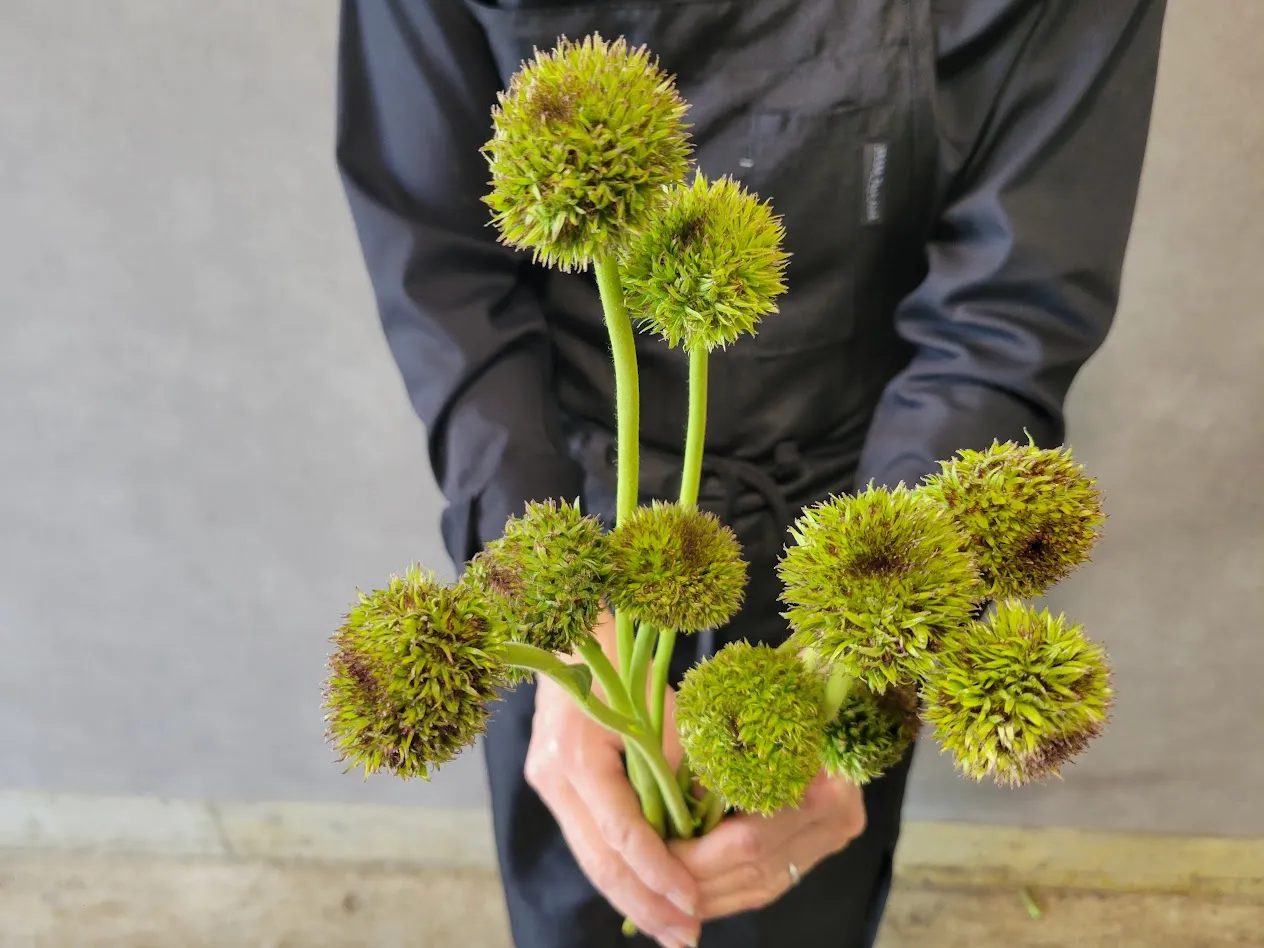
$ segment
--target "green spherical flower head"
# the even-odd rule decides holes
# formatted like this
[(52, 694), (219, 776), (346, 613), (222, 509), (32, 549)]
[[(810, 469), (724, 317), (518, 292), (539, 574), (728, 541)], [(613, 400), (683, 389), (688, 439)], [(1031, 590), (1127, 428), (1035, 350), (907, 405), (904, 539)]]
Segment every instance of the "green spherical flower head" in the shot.
[(584, 516), (576, 505), (550, 502), (528, 504), (524, 516), (509, 519), (502, 537), (490, 543), (471, 562), (462, 581), (483, 590), (504, 619), (512, 639), (553, 652), (568, 653), (596, 626), (609, 580), (609, 557), (602, 525), (595, 518)]
[(611, 574), (609, 601), (614, 608), (654, 627), (688, 633), (724, 627), (741, 608), (747, 579), (747, 568), (737, 536), (714, 515), (691, 507), (655, 502), (651, 507), (640, 507), (609, 535)]
[(980, 592), (978, 573), (963, 546), (962, 534), (941, 508), (901, 485), (891, 490), (871, 486), (855, 496), (839, 497), (805, 510), (791, 534), (795, 541), (777, 567), (785, 587), (781, 598), (790, 608), (785, 614), (800, 641), (810, 645), (827, 665), (838, 665), (876, 692), (926, 676), (942, 639), (968, 619)]
[(768, 814), (798, 804), (821, 766), (821, 747), (824, 739), (823, 690), (820, 678), (809, 672), (793, 653), (739, 641), (724, 647), (711, 659), (693, 667), (684, 678), (676, 698), (676, 722), (681, 743), (701, 784), (721, 797), (727, 805), (748, 812)]
[(402, 577), (392, 577), (387, 588), (362, 595), (333, 639), (335, 649), (330, 657), (324, 695), (329, 738), (350, 766), (363, 766), (366, 776), (384, 769), (400, 777), (428, 779), (432, 770), (453, 759), (485, 730), (489, 702), (495, 699), (506, 669), (498, 654), (504, 635), (485, 598), (470, 586), (446, 586), (414, 567)]
[(1104, 520), (1102, 498), (1093, 481), (1073, 459), (1068, 448), (1046, 449), (1011, 443), (995, 443), (988, 451), (962, 451), (954, 459), (941, 463), (941, 472), (929, 478), (920, 490), (947, 508), (967, 534), (990, 599), (1037, 598), (1089, 558)]
[(876, 695), (862, 685), (856, 684), (849, 692), (834, 721), (827, 727), (823, 746), (822, 761), (831, 774), (841, 775), (854, 784), (863, 786), (884, 773), (900, 761), (910, 744), (915, 740), (920, 726), (916, 690), (910, 687), (891, 688), (881, 695)]
[(616, 252), (621, 242), (642, 227), (663, 198), (665, 186), (684, 180), (691, 150), (683, 119), (686, 109), (671, 79), (657, 65), (645, 48), (630, 49), (622, 39), (609, 43), (594, 34), (578, 44), (563, 39), (553, 52), (538, 54), (515, 75), (493, 111), (494, 135), (484, 148), (492, 174), (492, 193), (486, 198), (507, 245), (531, 249), (539, 261), (566, 270), (586, 268), (598, 252)]
[(709, 182), (699, 174), (691, 185), (673, 187), (659, 216), (627, 247), (622, 260), (624, 288), (630, 311), (674, 346), (683, 344), (686, 349), (726, 347), (744, 333), (753, 335), (760, 320), (778, 309), (774, 298), (786, 291), (783, 275), (788, 256), (782, 249), (784, 229), (770, 207), (726, 177)]
[(953, 754), (962, 773), (978, 780), (990, 774), (1000, 785), (1017, 786), (1058, 773), (1059, 766), (1081, 751), (1104, 728), (1112, 702), (1110, 675), (1102, 648), (1087, 639), (1080, 626), (1012, 600), (1001, 603), (989, 621), (971, 623), (945, 650), (925, 689), (926, 714), (944, 748)]

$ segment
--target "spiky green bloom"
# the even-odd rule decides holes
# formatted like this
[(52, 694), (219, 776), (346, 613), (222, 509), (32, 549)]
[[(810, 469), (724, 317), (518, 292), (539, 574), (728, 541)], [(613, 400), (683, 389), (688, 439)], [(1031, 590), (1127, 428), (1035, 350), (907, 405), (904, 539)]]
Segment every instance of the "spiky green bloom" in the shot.
[(1041, 449), (1031, 445), (995, 442), (987, 451), (962, 450), (953, 460), (941, 462), (941, 472), (929, 478), (920, 490), (950, 510), (970, 539), (971, 547), (986, 584), (988, 599), (1037, 598), (1089, 558), (1104, 520), (1101, 494), (1067, 448)]
[(484, 732), (490, 704), (507, 669), (498, 654), (504, 635), (484, 596), (471, 586), (447, 586), (415, 566), (402, 577), (392, 576), (387, 588), (361, 594), (334, 638), (324, 693), (328, 737), (350, 766), (363, 766), (366, 776), (384, 769), (400, 777), (428, 779), (432, 770), (453, 759)]
[(841, 775), (856, 785), (865, 785), (899, 763), (908, 747), (916, 738), (920, 725), (917, 691), (912, 687), (891, 688), (881, 695), (876, 695), (858, 682), (853, 686), (834, 720), (827, 726), (821, 760), (830, 774)]
[(806, 509), (792, 531), (795, 544), (786, 550), (777, 568), (784, 585), (782, 599), (790, 608), (785, 614), (800, 642), (813, 648), (826, 665), (841, 667), (879, 694), (889, 686), (923, 678), (930, 670), (940, 641), (967, 620), (980, 594), (979, 578), (956, 524), (940, 507), (901, 485), (891, 490), (872, 486), (854, 496), (838, 497)]
[(737, 536), (714, 515), (694, 508), (655, 501), (651, 506), (638, 508), (609, 535), (611, 574), (609, 601), (614, 608), (654, 627), (688, 633), (722, 627), (734, 617), (742, 606), (748, 570)]
[(583, 635), (588, 635), (598, 620), (609, 579), (609, 560), (605, 534), (599, 521), (583, 514), (576, 504), (549, 502), (527, 504), (524, 516), (509, 519), (502, 537), (490, 543), (472, 560), (462, 581), (482, 589), (500, 612), (514, 640), (553, 652), (570, 653)]
[(1059, 766), (1083, 749), (1104, 727), (1112, 702), (1110, 675), (1103, 649), (1086, 638), (1081, 626), (1010, 599), (999, 604), (990, 620), (972, 623), (945, 649), (924, 690), (926, 719), (934, 726), (937, 737), (965, 775), (978, 779), (991, 775), (1000, 785), (1017, 786), (1058, 773)]
[(721, 797), (727, 805), (748, 812), (768, 814), (798, 803), (821, 766), (821, 748), (824, 737), (824, 692), (820, 677), (809, 672), (793, 653), (743, 641), (731, 644), (687, 672), (676, 698), (676, 722), (681, 743), (701, 784)]
[(686, 108), (671, 80), (644, 47), (630, 49), (622, 38), (608, 43), (595, 33), (578, 44), (564, 39), (552, 52), (539, 53), (514, 76), (493, 111), (494, 136), (484, 147), (492, 175), (492, 193), (486, 198), (506, 244), (532, 250), (537, 260), (567, 270), (586, 268), (598, 252), (617, 250), (620, 242), (642, 227), (663, 198), (665, 186), (684, 180), (691, 148), (683, 120)]
[(775, 298), (786, 290), (783, 275), (788, 256), (781, 248), (785, 230), (770, 208), (726, 176), (710, 182), (699, 173), (691, 185), (680, 184), (670, 191), (666, 205), (652, 223), (629, 245), (622, 258), (622, 275), (629, 311), (673, 346), (711, 350), (734, 343), (742, 333), (755, 334), (758, 321), (777, 310)]

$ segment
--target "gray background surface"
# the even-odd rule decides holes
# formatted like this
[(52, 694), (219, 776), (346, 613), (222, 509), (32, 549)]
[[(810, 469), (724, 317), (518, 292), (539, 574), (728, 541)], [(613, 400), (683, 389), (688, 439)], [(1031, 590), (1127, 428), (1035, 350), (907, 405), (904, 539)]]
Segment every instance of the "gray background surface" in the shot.
[[(0, 694), (0, 788), (270, 800), (340, 800), (465, 805), (485, 800), (480, 760), (469, 754), (429, 786), (343, 776), (323, 743), (318, 699), (327, 639), (356, 585), (373, 585), (414, 558), (448, 570), (436, 530), (440, 502), (426, 468), (422, 436), (383, 343), (332, 160), (334, 3), (167, 0), (7, 0), (0, 8)], [(1264, 5), (1243, 0), (1172, 0), (1152, 140), (1118, 328), (1073, 392), (1071, 441), (1108, 490), (1109, 530), (1095, 566), (1061, 587), (1054, 601), (1107, 641), (1117, 667), (1118, 707), (1111, 730), (1060, 785), (1005, 792), (961, 782), (929, 745), (916, 766), (912, 817), (1264, 835), (1264, 634), (1264, 506), (1257, 484), (1263, 455), (1264, 125)]]

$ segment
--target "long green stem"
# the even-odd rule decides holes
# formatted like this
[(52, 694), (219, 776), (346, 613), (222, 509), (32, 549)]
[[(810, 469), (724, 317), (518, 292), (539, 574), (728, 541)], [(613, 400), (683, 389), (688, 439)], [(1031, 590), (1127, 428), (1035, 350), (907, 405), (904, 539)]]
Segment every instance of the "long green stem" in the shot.
[(600, 700), (584, 682), (591, 684), (592, 674), (586, 665), (568, 664), (551, 653), (533, 646), (517, 643), (504, 645), (504, 656), (507, 664), (547, 675), (567, 691), (594, 720), (611, 730), (624, 736), (635, 748), (657, 786), (672, 822), (673, 831), (685, 839), (692, 835), (693, 825), (689, 810), (676, 782), (676, 775), (663, 754), (659, 741), (642, 722), (616, 711)]
[[(689, 411), (679, 501), (681, 507), (696, 507), (699, 492), (704, 451), (708, 403), (708, 378), (709, 354), (705, 347), (698, 346), (690, 351), (689, 392)], [(677, 633), (674, 629), (660, 630), (651, 679), (650, 708), (651, 723), (661, 739), (664, 723), (666, 690)]]
[(646, 721), (651, 720), (647, 700), (647, 690), (650, 665), (654, 655), (654, 647), (658, 639), (658, 631), (652, 626), (644, 624), (638, 629), (635, 642), (628, 687), (635, 708)]
[(665, 696), (677, 632), (673, 629), (665, 629), (660, 632), (654, 659), (650, 688), (650, 722), (654, 731), (661, 739), (663, 735), (665, 712)]
[[(649, 710), (646, 699), (648, 670), (656, 635), (653, 627), (642, 625), (637, 632), (630, 667), (628, 687), (634, 712), (643, 722), (649, 722)], [(662, 794), (644, 762), (634, 746), (629, 746), (629, 776), (640, 798), (644, 815), (661, 836), (666, 836), (665, 803)], [(652, 735), (658, 733), (651, 728)]]
[(713, 792), (709, 792), (706, 798), (707, 806), (698, 835), (705, 835), (715, 828), (719, 823), (724, 814), (724, 805), (719, 795)]
[(827, 720), (832, 721), (836, 718), (841, 708), (852, 688), (856, 683), (856, 679), (849, 675), (840, 668), (836, 668), (829, 676), (826, 683), (825, 710)]
[[(664, 800), (647, 762), (634, 742), (624, 739), (628, 754), (628, 778), (641, 801), (641, 810), (647, 821), (660, 836), (666, 838), (667, 828)], [(645, 653), (653, 646), (649, 640), (653, 629), (642, 627), (636, 637), (636, 644), (632, 651), (632, 658), (625, 666), (628, 671), (627, 692), (632, 713), (644, 722), (649, 719), (645, 701), (645, 672), (637, 670), (646, 665)]]
[[(594, 256), (594, 268), (613, 355), (616, 389), (617, 433), (617, 522), (622, 523), (636, 508), (639, 497), (639, 385), (634, 332), (627, 311), (616, 258), (609, 252)], [(620, 671), (627, 682), (634, 646), (634, 628), (630, 620), (617, 622)]]
[(639, 385), (634, 332), (626, 307), (617, 264), (613, 255), (600, 254), (593, 261), (614, 359), (618, 432), (618, 476), (617, 517), (620, 522), (632, 513), (638, 502), (639, 476)]
[(644, 758), (635, 742), (625, 738), (625, 745), (627, 753), (627, 766), (629, 779), (637, 793), (644, 817), (662, 839), (667, 837), (666, 818), (664, 799), (647, 761)]
[(630, 682), (632, 661), (635, 648), (635, 625), (631, 616), (621, 612), (616, 614), (615, 618), (618, 665), (618, 670), (626, 686)]
[(678, 838), (687, 839), (693, 836), (694, 827), (692, 817), (687, 804), (677, 784), (675, 773), (663, 754), (656, 738), (651, 735), (642, 734), (636, 739), (636, 743), (657, 784), (672, 824), (672, 830)]
[(700, 485), (705, 438), (708, 403), (708, 367), (709, 353), (704, 346), (696, 346), (690, 353), (689, 388), (689, 413), (679, 502), (681, 506), (696, 506)]
[(504, 656), (507, 664), (547, 675), (565, 689), (594, 720), (611, 730), (629, 736), (643, 736), (645, 732), (637, 720), (612, 708), (591, 692), (592, 672), (586, 665), (575, 665), (566, 663), (552, 653), (536, 647), (520, 643), (510, 643), (504, 646)]
[[(634, 742), (625, 736), (624, 741), (627, 752), (627, 761), (629, 778), (641, 801), (643, 812), (647, 820), (660, 836), (666, 836), (666, 817), (663, 800), (652, 774)], [(579, 642), (578, 651), (587, 663), (615, 710), (631, 716), (641, 713), (634, 706), (626, 686), (596, 638), (588, 637)]]
[(606, 655), (600, 643), (595, 638), (588, 636), (581, 640), (578, 646), (578, 651), (589, 667), (605, 693), (607, 699), (616, 710), (628, 715), (634, 714), (634, 709), (627, 689), (618, 673)]

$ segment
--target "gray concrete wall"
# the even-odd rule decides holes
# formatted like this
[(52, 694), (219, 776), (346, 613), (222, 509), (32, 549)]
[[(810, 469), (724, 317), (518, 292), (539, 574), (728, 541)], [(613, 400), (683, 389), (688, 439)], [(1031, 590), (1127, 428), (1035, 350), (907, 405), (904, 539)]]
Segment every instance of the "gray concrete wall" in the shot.
[[(7, 0), (0, 8), (0, 684), (0, 788), (273, 800), (336, 800), (466, 804), (484, 799), (480, 761), (471, 754), (427, 787), (341, 775), (322, 741), (318, 694), (327, 639), (355, 584), (374, 584), (413, 558), (446, 567), (435, 527), (439, 502), (425, 466), (422, 439), (382, 340), (331, 160), (334, 5), (291, 1)], [(1264, 187), (1264, 5), (1242, 0), (1172, 0), (1155, 125), (1118, 329), (1073, 393), (1073, 443), (1109, 491), (1110, 527), (1096, 566), (1059, 589), (1056, 601), (1107, 641), (1118, 668), (1119, 707), (1110, 732), (1061, 785), (1005, 793), (960, 782), (931, 748), (918, 763), (910, 812), (916, 817), (1264, 835), (1264, 688), (1264, 505), (1254, 482), (1264, 454), (1262, 422)]]

